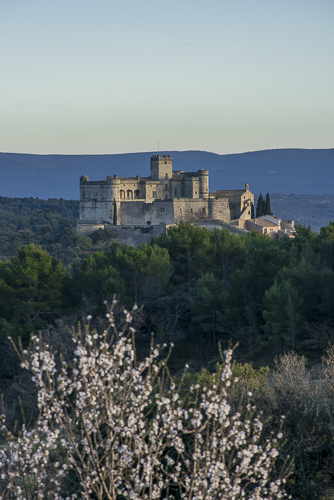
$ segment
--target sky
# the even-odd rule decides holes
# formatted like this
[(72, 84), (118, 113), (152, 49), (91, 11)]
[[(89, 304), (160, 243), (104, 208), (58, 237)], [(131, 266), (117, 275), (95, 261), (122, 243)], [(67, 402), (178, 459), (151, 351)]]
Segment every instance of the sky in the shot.
[(0, 152), (47, 154), (107, 154), (143, 151), (202, 150), (223, 154), (279, 148), (334, 148), (334, 0), (57, 0), (0, 0)]

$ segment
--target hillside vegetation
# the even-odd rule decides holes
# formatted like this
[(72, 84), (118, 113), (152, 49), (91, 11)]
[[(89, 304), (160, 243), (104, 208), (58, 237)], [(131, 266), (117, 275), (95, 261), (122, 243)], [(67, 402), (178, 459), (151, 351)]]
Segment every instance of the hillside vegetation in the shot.
[[(91, 328), (101, 333), (109, 326), (105, 301), (110, 305), (116, 299), (113, 314), (119, 329), (125, 325), (124, 311), (138, 304), (131, 325), (136, 331), (137, 356), (141, 360), (149, 348), (152, 331), (160, 344), (174, 342), (175, 346), (167, 364), (171, 374), (178, 381), (185, 363), (189, 364), (188, 384), (208, 384), (219, 367), (218, 343), (225, 349), (236, 343), (234, 373), (240, 381), (231, 386), (230, 400), (233, 405), (248, 391), (253, 392), (256, 404), (263, 412), (265, 436), (280, 428), (280, 415), (286, 414), (284, 433), (287, 439), (280, 453), (281, 464), (288, 455), (293, 456), (293, 468), (287, 488), (299, 500), (324, 500), (330, 498), (334, 460), (332, 448), (332, 420), (334, 416), (333, 381), (334, 309), (334, 221), (321, 229), (319, 234), (304, 226), (297, 226), (297, 237), (274, 240), (258, 233), (235, 235), (224, 229), (211, 231), (184, 223), (169, 229), (168, 233), (139, 248), (129, 247), (114, 242), (112, 230), (95, 232), (91, 238), (75, 237), (76, 202), (66, 202), (67, 209), (55, 200), (2, 200), (2, 259), (0, 263), (0, 392), (4, 394), (4, 409), (9, 427), (17, 433), (24, 421), (28, 427), (33, 425), (38, 415), (36, 388), (21, 366), (8, 338), (21, 339), (23, 349), (27, 348), (32, 333), (40, 333), (43, 339), (63, 360), (71, 364), (74, 353), (70, 329), (89, 318)], [(36, 203), (31, 211), (25, 204)]]

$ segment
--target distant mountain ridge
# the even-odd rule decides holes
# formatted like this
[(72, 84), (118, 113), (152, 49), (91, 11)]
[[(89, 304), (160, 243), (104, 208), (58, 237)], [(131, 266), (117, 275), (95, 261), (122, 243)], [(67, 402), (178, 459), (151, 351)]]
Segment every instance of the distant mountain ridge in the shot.
[[(291, 193), (320, 195), (334, 193), (334, 149), (275, 149), (269, 150), (223, 155), (201, 151), (165, 151), (158, 154), (171, 154), (174, 170), (195, 171), (202, 168), (210, 170), (210, 192), (219, 189), (240, 189), (248, 181), (250, 190), (256, 194), (263, 193)], [(44, 199), (53, 198), (79, 199), (79, 177), (84, 174), (89, 176), (91, 180), (99, 180), (114, 174), (121, 176), (149, 175), (149, 157), (156, 152), (104, 155), (43, 155), (8, 153), (0, 153), (0, 172), (1, 176), (0, 195), (10, 197), (36, 197)]]

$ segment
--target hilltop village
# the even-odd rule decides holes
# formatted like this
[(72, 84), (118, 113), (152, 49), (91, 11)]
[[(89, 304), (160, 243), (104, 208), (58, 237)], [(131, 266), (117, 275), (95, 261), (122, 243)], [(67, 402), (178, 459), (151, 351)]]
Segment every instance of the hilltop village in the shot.
[(165, 233), (168, 227), (183, 222), (189, 222), (210, 228), (226, 226), (233, 232), (255, 230), (273, 237), (278, 237), (294, 232), (293, 221), (285, 221), (273, 216), (264, 216), (254, 219), (254, 195), (249, 189), (247, 182), (244, 189), (230, 190), (219, 190), (209, 193), (209, 170), (201, 169), (196, 172), (173, 171), (172, 159), (170, 155), (152, 155), (150, 161), (150, 177), (120, 177), (113, 175), (99, 181), (92, 181), (84, 174), (80, 179), (80, 204), (77, 231), (79, 235), (87, 235), (99, 229), (105, 229), (112, 225), (118, 239), (124, 240), (121, 229), (127, 227), (127, 241), (131, 233), (140, 234), (137, 229), (141, 229), (141, 234), (146, 233), (155, 236)]

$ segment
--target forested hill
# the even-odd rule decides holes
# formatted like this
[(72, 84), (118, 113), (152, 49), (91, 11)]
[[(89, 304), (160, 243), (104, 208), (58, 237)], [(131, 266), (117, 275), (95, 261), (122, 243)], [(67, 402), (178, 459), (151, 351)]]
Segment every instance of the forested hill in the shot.
[[(261, 192), (280, 193), (303, 193), (317, 195), (334, 193), (334, 149), (307, 150), (303, 149), (277, 149), (238, 154), (222, 155), (201, 151), (167, 151), (159, 153), (172, 155), (174, 169), (189, 171), (205, 168), (210, 170), (210, 190), (221, 189), (237, 189), (244, 186), (245, 182), (249, 182), (251, 191), (257, 194)], [(0, 195), (10, 197), (27, 197), (79, 199), (79, 177), (85, 173), (93, 180), (98, 180), (114, 174), (125, 176), (149, 175), (149, 157), (157, 152), (139, 153), (104, 155), (44, 155), (0, 153), (0, 166), (1, 180)]]

